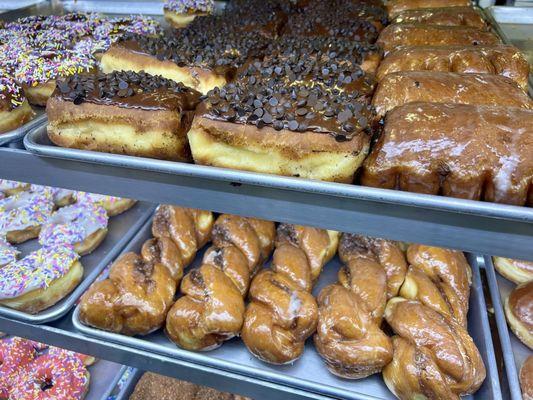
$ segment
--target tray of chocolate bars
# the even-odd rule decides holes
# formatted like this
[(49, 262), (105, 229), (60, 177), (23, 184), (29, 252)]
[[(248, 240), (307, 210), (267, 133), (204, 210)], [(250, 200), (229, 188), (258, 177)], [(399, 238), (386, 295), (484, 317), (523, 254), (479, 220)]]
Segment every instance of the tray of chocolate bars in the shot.
[[(84, 325), (79, 318), (80, 309), (78, 305), (73, 315), (73, 324), (77, 330), (88, 336), (138, 349), (235, 373), (289, 386), (329, 397), (356, 400), (367, 399), (395, 399), (384, 383), (381, 374), (375, 374), (363, 379), (351, 380), (340, 378), (329, 372), (315, 348), (312, 338), (307, 339), (302, 357), (293, 363), (277, 366), (261, 362), (250, 353), (240, 338), (235, 338), (223, 343), (221, 347), (211, 351), (194, 352), (181, 349), (171, 342), (162, 328), (145, 336), (128, 336), (109, 332)], [(485, 365), (487, 376), (479, 390), (473, 395), (464, 397), (464, 399), (502, 399), (501, 392), (491, 335), (476, 257), (472, 255), (466, 255), (473, 271), (468, 318), (468, 331), (478, 348)], [(336, 282), (341, 262), (337, 256), (324, 266), (312, 295), (317, 296), (326, 285)], [(139, 253), (144, 242), (151, 237), (151, 223), (147, 221), (145, 225), (124, 249), (122, 253), (133, 252)], [(185, 274), (200, 266), (204, 251), (200, 251), (189, 269), (185, 270)]]
[(506, 314), (504, 310), (504, 305), (512, 290), (518, 285), (499, 274), (495, 269), (492, 257), (484, 256), (484, 263), (486, 272), (494, 310), (506, 373), (512, 400), (521, 400), (522, 396), (520, 382), (519, 378), (521, 369), (527, 358), (533, 355), (533, 352), (523, 343), (518, 339), (508, 326)]
[[(0, 315), (10, 318), (31, 323), (40, 324), (55, 320), (66, 314), (75, 304), (78, 299), (105, 268), (112, 262), (122, 249), (143, 225), (152, 214), (154, 209), (152, 204), (144, 202), (137, 202), (132, 208), (119, 215), (110, 217), (107, 226), (108, 231), (106, 236), (98, 247), (90, 254), (82, 256), (79, 260), (83, 266), (83, 276), (79, 284), (68, 294), (52, 306), (35, 314), (31, 314), (4, 306), (0, 306)], [(16, 245), (16, 250), (20, 252), (19, 259), (42, 247), (37, 239), (33, 239), (21, 244)]]

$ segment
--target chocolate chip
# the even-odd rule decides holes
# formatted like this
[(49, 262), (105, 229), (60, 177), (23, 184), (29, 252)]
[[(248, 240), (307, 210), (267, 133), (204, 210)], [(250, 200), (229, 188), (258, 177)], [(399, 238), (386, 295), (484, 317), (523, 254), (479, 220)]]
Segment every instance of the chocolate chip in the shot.
[(274, 129), (278, 131), (283, 129), (284, 125), (282, 121), (277, 120), (273, 122), (273, 125)]
[(307, 114), (308, 110), (305, 108), (299, 108), (296, 110), (296, 114), (299, 116), (303, 116)]
[(262, 118), (263, 121), (267, 124), (271, 124), (273, 120), (272, 116), (270, 114), (266, 113), (265, 113)]
[(259, 117), (259, 118), (263, 116), (264, 112), (265, 111), (261, 108), (258, 108), (254, 110), (254, 114), (258, 117)]
[(278, 104), (278, 99), (274, 97), (271, 97), (269, 100), (269, 104), (273, 107), (277, 106)]
[(296, 131), (298, 128), (298, 122), (294, 120), (290, 121), (289, 121), (288, 125), (288, 129), (294, 131)]
[(347, 109), (339, 113), (337, 118), (339, 122), (341, 124), (347, 121), (351, 118), (353, 117), (353, 115), (351, 111)]
[(123, 90), (128, 88), (128, 86), (129, 86), (127, 82), (123, 81), (119, 81), (119, 84), (118, 85), (119, 89)]

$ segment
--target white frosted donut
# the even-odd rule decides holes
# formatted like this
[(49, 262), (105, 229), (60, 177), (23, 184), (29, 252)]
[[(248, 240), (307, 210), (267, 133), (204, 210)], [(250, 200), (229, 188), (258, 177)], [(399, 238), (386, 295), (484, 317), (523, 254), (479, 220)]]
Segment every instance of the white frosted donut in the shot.
[(38, 236), (41, 225), (45, 223), (50, 216), (54, 206), (52, 199), (51, 192), (46, 190), (21, 192), (7, 198), (0, 200), (0, 235), (4, 235), (10, 243), (21, 243)]
[(20, 260), (11, 263), (3, 267), (0, 271), (0, 304), (30, 313), (36, 313), (53, 305), (76, 287), (83, 275), (83, 268), (79, 260), (79, 255), (68, 245), (44, 247), (31, 253)]
[(76, 192), (76, 202), (81, 203), (91, 202), (101, 206), (106, 209), (109, 217), (115, 216), (124, 212), (130, 208), (134, 205), (136, 201), (130, 199), (110, 196), (92, 193), (84, 192)]
[(98, 246), (104, 238), (107, 232), (108, 217), (105, 209), (97, 204), (88, 202), (84, 203), (79, 203), (61, 208), (54, 213), (43, 226), (39, 235), (39, 243), (44, 246), (59, 244), (68, 244), (74, 246), (75, 251), (82, 255), (88, 254)]
[(58, 207), (63, 207), (67, 205), (72, 204), (74, 200), (75, 191), (61, 188), (52, 187), (37, 185), (31, 185), (31, 191), (47, 190), (51, 191), (54, 203)]
[(4, 237), (0, 237), (0, 267), (1, 267), (17, 260), (18, 256), (20, 252), (8, 242)]
[(4, 179), (0, 179), (0, 192), (1, 192), (6, 196), (11, 196), (17, 193), (28, 190), (30, 188), (30, 184), (22, 182), (13, 181)]

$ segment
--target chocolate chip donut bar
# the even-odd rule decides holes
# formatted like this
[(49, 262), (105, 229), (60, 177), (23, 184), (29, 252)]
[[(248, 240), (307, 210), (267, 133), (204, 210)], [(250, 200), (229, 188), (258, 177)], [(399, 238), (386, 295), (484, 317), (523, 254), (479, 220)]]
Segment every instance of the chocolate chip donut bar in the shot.
[(58, 83), (57, 87), (47, 104), (48, 124), (48, 135), (51, 141), (58, 146), (171, 160), (190, 160), (190, 152), (187, 142), (186, 134), (191, 124), (194, 110), (199, 101), (199, 93), (179, 83), (156, 76), (128, 71), (105, 74), (74, 75)]

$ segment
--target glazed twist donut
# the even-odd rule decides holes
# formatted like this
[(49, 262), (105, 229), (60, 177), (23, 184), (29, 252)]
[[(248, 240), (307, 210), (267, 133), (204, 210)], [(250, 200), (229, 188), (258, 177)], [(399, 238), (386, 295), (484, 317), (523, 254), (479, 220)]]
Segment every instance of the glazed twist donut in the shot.
[(481, 386), (486, 374), (484, 364), (477, 348), (465, 328), (454, 320), (442, 315), (418, 301), (395, 297), (388, 302), (385, 312), (385, 318), (396, 334), (393, 338), (394, 356), (392, 362), (383, 369), (383, 377), (388, 388), (400, 399), (426, 398), (439, 399), (457, 399), (461, 396), (473, 393)]
[(410, 245), (407, 251), (407, 259), (410, 265), (404, 282), (398, 294), (402, 297), (418, 301), (445, 316), (453, 319), (465, 327), (467, 323), (467, 315), (469, 304), (470, 287), (472, 272), (463, 252), (421, 245)]
[(152, 224), (152, 233), (154, 238), (147, 241), (143, 246), (141, 252), (143, 259), (148, 262), (155, 262), (160, 263), (166, 267), (174, 280), (179, 283), (183, 275), (184, 268), (190, 264), (196, 255), (197, 251), (209, 241), (213, 222), (213, 216), (211, 212), (168, 205), (160, 205), (155, 213)]
[(218, 347), (225, 341), (239, 334), (243, 323), (245, 307), (244, 298), (247, 294), (250, 280), (262, 262), (268, 258), (272, 250), (275, 237), (275, 226), (273, 222), (230, 215), (222, 215), (216, 220), (212, 233), (213, 246), (206, 251), (201, 266), (186, 275), (181, 285), (182, 296), (173, 306), (167, 315), (166, 330), (171, 340), (181, 347), (191, 350), (208, 350)]
[(286, 224), (280, 224), (277, 231), (276, 246), (271, 267), (260, 272), (252, 281), (249, 294), (250, 302), (245, 314), (245, 320), (241, 336), (250, 352), (263, 361), (275, 364), (291, 363), (300, 357), (303, 352), (305, 340), (315, 331), (317, 323), (317, 305), (311, 291), (323, 267), (335, 254), (338, 243), (338, 233), (315, 228)]
[(142, 247), (142, 256), (132, 253), (125, 253), (112, 265), (108, 279), (94, 283), (81, 299), (79, 308), (80, 312), (79, 317), (83, 323), (102, 329), (129, 335), (145, 335), (161, 327), (172, 304), (177, 284), (183, 273), (183, 268), (191, 262), (199, 248), (208, 241), (213, 219), (211, 212), (189, 209), (173, 206), (161, 205), (155, 213), (152, 226), (152, 231), (156, 241), (150, 241)]
[(407, 269), (407, 264), (403, 252), (395, 242), (377, 238), (372, 238), (359, 235), (344, 233), (339, 244), (339, 257), (345, 265), (341, 269), (338, 276), (340, 284), (353, 292), (363, 301), (373, 320), (380, 325), (387, 300), (397, 295), (404, 280)]

